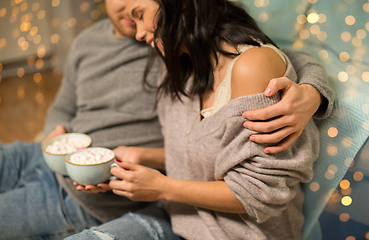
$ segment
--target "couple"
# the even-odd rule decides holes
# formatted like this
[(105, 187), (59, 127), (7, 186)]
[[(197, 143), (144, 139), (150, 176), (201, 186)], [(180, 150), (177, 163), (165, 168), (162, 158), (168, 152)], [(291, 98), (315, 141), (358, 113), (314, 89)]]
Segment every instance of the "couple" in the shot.
[[(3, 208), (1, 214), (9, 219), (20, 218), (22, 210), (28, 212), (27, 222), (14, 219), (20, 226), (30, 224), (35, 227), (27, 236), (60, 237), (106, 222), (100, 226), (70, 237), (70, 239), (97, 239), (112, 236), (116, 239), (229, 239), (268, 238), (299, 239), (303, 218), (301, 211), (303, 200), (300, 183), (309, 180), (312, 175), (312, 164), (317, 156), (318, 136), (315, 126), (309, 119), (314, 112), (329, 114), (333, 95), (328, 88), (321, 87), (320, 81), (305, 76), (306, 82), (316, 86), (323, 96), (312, 99), (306, 112), (297, 131), (292, 130), (284, 116), (269, 123), (269, 132), (281, 128), (272, 135), (252, 135), (256, 133), (243, 127), (242, 111), (272, 106), (281, 106), (282, 102), (294, 97), (289, 92), (301, 93), (302, 87), (284, 80), (275, 81), (290, 88), (280, 102), (280, 94), (266, 97), (262, 94), (270, 79), (285, 76), (296, 82), (296, 74), (287, 56), (273, 46), (273, 42), (259, 30), (254, 22), (242, 9), (227, 1), (208, 2), (178, 1), (174, 5), (169, 1), (137, 0), (106, 0), (106, 8), (112, 23), (104, 21), (86, 31), (72, 48), (61, 89), (47, 119), (46, 132), (60, 124), (50, 135), (60, 134), (65, 131), (84, 132), (91, 136), (95, 145), (114, 148), (119, 166), (110, 171), (120, 179), (96, 186), (74, 186), (68, 178), (53, 175), (40, 158), (32, 165), (17, 163), (28, 168), (10, 175), (15, 180), (12, 185), (5, 186), (3, 175), (1, 181), (1, 198), (9, 200), (16, 195), (20, 209), (8, 214)], [(135, 25), (123, 15), (130, 13), (137, 26), (136, 39), (151, 44), (162, 58), (167, 68), (167, 73), (160, 82), (158, 112), (166, 145), (162, 149), (160, 132), (155, 113), (151, 108), (157, 96), (142, 90), (138, 80), (142, 75), (146, 54), (145, 48), (128, 37), (135, 33)], [(9, 164), (11, 157), (16, 146), (3, 146), (1, 164)], [(155, 62), (145, 81), (155, 84), (158, 67)], [(275, 147), (258, 143), (269, 137), (277, 142), (287, 136), (281, 144)], [(45, 196), (30, 195), (32, 190), (43, 189)], [(306, 69), (300, 59), (295, 65), (297, 72)], [(257, 130), (257, 123), (246, 121), (248, 128)], [(143, 164), (165, 170), (165, 175)], [(272, 94), (278, 91), (278, 86), (269, 85)], [(319, 93), (310, 86), (304, 85), (304, 89)], [(119, 217), (126, 211), (139, 210)], [(26, 145), (36, 151), (37, 145)], [(7, 238), (27, 238), (14, 236), (9, 234)], [(36, 217), (43, 219), (47, 224), (43, 224)], [(291, 58), (296, 57), (296, 53), (290, 53)], [(62, 230), (69, 225), (69, 232)], [(90, 48), (82, 48), (85, 42)], [(42, 178), (43, 186), (37, 178)], [(125, 197), (138, 202), (130, 202)], [(114, 35), (109, 33), (114, 28)], [(118, 65), (122, 72), (117, 72)], [(117, 83), (124, 76), (125, 80)]]

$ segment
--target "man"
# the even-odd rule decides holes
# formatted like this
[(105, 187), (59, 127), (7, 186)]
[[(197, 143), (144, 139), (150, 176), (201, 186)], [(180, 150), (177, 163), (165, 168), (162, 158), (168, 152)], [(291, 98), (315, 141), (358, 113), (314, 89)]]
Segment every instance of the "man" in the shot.
[[(106, 147), (112, 149), (121, 156), (130, 146), (153, 147), (163, 147), (163, 139), (154, 106), (156, 96), (154, 92), (145, 91), (142, 82), (148, 50), (145, 43), (139, 43), (134, 38), (136, 28), (125, 9), (125, 0), (105, 0), (106, 8), (109, 19), (104, 19), (81, 33), (74, 42), (71, 48), (64, 72), (64, 76), (61, 87), (46, 119), (45, 132), (49, 138), (67, 132), (79, 132), (88, 134), (92, 139), (92, 146)], [(147, 203), (134, 202), (97, 186), (75, 186), (70, 178), (55, 174), (48, 168), (43, 158), (40, 143), (26, 143), (17, 142), (7, 145), (0, 145), (0, 197), (1, 239), (23, 239), (27, 238), (60, 239), (88, 228), (108, 222), (119, 217), (125, 213), (142, 209)], [(300, 105), (305, 103), (306, 99), (311, 99), (310, 94), (317, 94), (317, 102), (310, 103), (311, 109), (303, 119), (310, 118), (324, 99), (323, 113), (329, 114), (333, 96), (325, 83), (318, 90), (305, 83), (303, 87), (307, 90), (302, 92), (302, 86), (293, 84), (286, 79), (279, 79), (269, 84), (270, 95), (284, 88), (286, 92), (284, 99), (288, 102), (295, 102), (296, 107), (281, 113), (281, 115), (295, 114)], [(300, 55), (293, 57), (289, 55), (292, 60), (296, 59), (297, 69), (304, 69), (306, 55)], [(150, 72), (149, 79), (154, 86), (159, 66), (158, 62)], [(308, 77), (312, 83), (305, 78), (304, 82), (314, 85), (318, 80)], [(292, 135), (303, 129), (304, 125), (295, 127)], [(283, 137), (291, 136), (291, 131), (287, 131)], [(268, 122), (278, 126), (287, 124)], [(265, 125), (259, 125), (254, 128), (263, 129)], [(251, 130), (253, 122), (248, 122), (248, 126)], [(323, 72), (322, 68), (316, 64), (317, 69)], [(260, 113), (254, 112), (248, 117), (256, 115)], [(324, 97), (320, 97), (319, 91)]]

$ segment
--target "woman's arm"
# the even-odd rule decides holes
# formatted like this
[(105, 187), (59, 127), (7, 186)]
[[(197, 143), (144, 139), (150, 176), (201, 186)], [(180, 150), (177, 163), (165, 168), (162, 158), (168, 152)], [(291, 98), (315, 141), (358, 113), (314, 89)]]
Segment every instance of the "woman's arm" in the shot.
[[(152, 148), (134, 147), (120, 146), (112, 150), (113, 151), (117, 160), (117, 161), (121, 161), (130, 162), (136, 164), (145, 165), (153, 167), (160, 170), (165, 170), (165, 155), (164, 148)], [(76, 186), (76, 190), (85, 192), (90, 193), (96, 193), (105, 192), (111, 190), (108, 183), (100, 183), (96, 185), (85, 185), (87, 186), (80, 185), (76, 182), (72, 183)]]
[(134, 201), (151, 201), (164, 200), (196, 206), (211, 210), (223, 212), (236, 213), (247, 213), (241, 203), (232, 193), (227, 185), (224, 181), (213, 181), (209, 182), (189, 181), (179, 180), (165, 176), (158, 171), (150, 168), (129, 162), (116, 160), (116, 163), (121, 167), (113, 167), (110, 172), (122, 180), (111, 180), (109, 184), (115, 194), (127, 197)]

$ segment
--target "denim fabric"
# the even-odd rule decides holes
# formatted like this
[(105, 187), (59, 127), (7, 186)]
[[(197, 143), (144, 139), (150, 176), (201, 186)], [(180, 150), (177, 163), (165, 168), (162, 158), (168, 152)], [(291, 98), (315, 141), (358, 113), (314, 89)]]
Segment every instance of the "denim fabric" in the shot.
[(104, 224), (98, 227), (93, 227), (78, 234), (66, 238), (65, 240), (116, 240), (125, 240), (129, 239), (140, 240), (182, 240), (182, 238), (173, 233), (169, 217), (162, 206), (159, 202), (155, 202), (143, 209), (134, 213), (128, 213), (119, 218)]
[(90, 227), (100, 224), (98, 221), (88, 214), (69, 196), (65, 193), (56, 180), (54, 174), (48, 167), (42, 156), (42, 152), (40, 143), (33, 143), (13, 142), (15, 143), (0, 146), (0, 240), (15, 239), (19, 240), (24, 239), (42, 239), (59, 240)]

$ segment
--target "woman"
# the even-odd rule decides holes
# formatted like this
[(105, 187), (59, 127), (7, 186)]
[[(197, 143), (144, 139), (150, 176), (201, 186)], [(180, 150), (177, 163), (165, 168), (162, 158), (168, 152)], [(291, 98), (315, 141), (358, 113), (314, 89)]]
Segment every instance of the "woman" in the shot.
[[(165, 169), (167, 177), (156, 170), (126, 161), (117, 160), (118, 167), (112, 168), (111, 173), (122, 180), (112, 180), (109, 185), (115, 193), (139, 201), (151, 201), (164, 200), (165, 209), (171, 220), (173, 232), (180, 238), (189, 239), (299, 239), (303, 222), (302, 206), (304, 197), (299, 183), (309, 181), (312, 176), (312, 166), (318, 155), (318, 131), (311, 120), (301, 135), (288, 150), (274, 155), (264, 154), (265, 145), (248, 141), (253, 132), (242, 127), (243, 120), (242, 113), (245, 109), (250, 110), (271, 106), (279, 101), (279, 95), (268, 98), (262, 94), (270, 79), (285, 76), (296, 81), (296, 74), (289, 60), (257, 26), (250, 16), (241, 8), (225, 0), (206, 1), (181, 0), (126, 0), (127, 7), (137, 25), (136, 38), (153, 46), (162, 56), (168, 71), (166, 76), (160, 84), (159, 115), (165, 139), (165, 155), (163, 149), (148, 149), (143, 152), (130, 148), (134, 153), (128, 155), (139, 155), (140, 164)], [(137, 221), (141, 225), (155, 225), (155, 221), (148, 223)], [(139, 237), (139, 231), (135, 230), (138, 239), (144, 239)]]
[(120, 166), (126, 170), (112, 169), (113, 174), (123, 179), (126, 183), (111, 181), (110, 186), (118, 194), (124, 195), (134, 200), (152, 201), (164, 199), (166, 209), (171, 219), (173, 231), (185, 239), (299, 239), (303, 222), (302, 208), (303, 198), (300, 183), (309, 181), (312, 176), (312, 166), (317, 157), (318, 149), (318, 133), (314, 123), (310, 121), (303, 133), (289, 149), (276, 155), (268, 155), (263, 152), (264, 145), (253, 143), (248, 140), (252, 132), (242, 128), (242, 111), (246, 109), (250, 110), (269, 106), (279, 101), (278, 97), (267, 98), (262, 94), (270, 79), (285, 76), (296, 81), (296, 75), (290, 62), (259, 29), (253, 20), (243, 9), (228, 1), (223, 0), (211, 1), (196, 1), (188, 0), (180, 1), (160, 0), (126, 0), (127, 8), (131, 10), (132, 17), (137, 25), (136, 39), (143, 40), (160, 51), (168, 71), (160, 86), (159, 114), (165, 138), (165, 166), (167, 177), (154, 170), (126, 162), (120, 162)]

